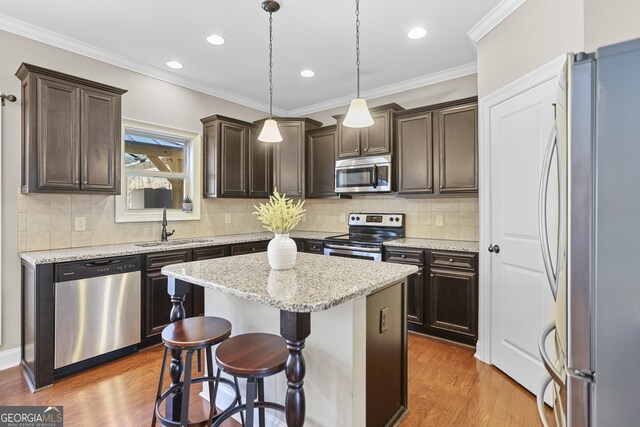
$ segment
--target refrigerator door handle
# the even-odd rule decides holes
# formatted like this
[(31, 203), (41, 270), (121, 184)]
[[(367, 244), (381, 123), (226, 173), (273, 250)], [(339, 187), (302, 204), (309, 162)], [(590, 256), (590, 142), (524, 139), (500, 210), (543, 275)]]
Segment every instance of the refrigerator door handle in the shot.
[(538, 387), (536, 399), (537, 407), (539, 415), (540, 420), (543, 427), (550, 427), (550, 423), (548, 421), (546, 417), (545, 410), (544, 396), (547, 389), (552, 380), (551, 376), (547, 374), (543, 378), (540, 383)]
[(557, 149), (557, 138), (558, 134), (557, 125), (554, 120), (554, 123), (548, 143), (545, 152), (540, 183), (538, 204), (539, 230), (542, 253), (544, 267), (549, 283), (554, 300), (556, 299), (557, 291), (557, 281), (551, 261), (546, 215), (547, 207), (547, 193), (552, 163), (553, 154)]
[(546, 350), (546, 342), (547, 338), (551, 333), (555, 331), (556, 327), (555, 322), (551, 322), (543, 331), (540, 336), (538, 344), (538, 348), (545, 368), (554, 381), (561, 386), (565, 386), (565, 381), (562, 374), (558, 372), (553, 363)]

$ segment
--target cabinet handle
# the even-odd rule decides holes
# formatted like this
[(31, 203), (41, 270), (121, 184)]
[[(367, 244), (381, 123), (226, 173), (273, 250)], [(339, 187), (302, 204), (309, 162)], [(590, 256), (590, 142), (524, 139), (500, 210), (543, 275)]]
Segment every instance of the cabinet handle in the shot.
[(254, 248), (253, 246), (252, 251), (255, 252), (256, 250), (255, 246)]
[(364, 148), (364, 151), (367, 152), (368, 150), (368, 148)]
[(454, 261), (453, 257), (452, 259), (451, 257), (449, 260), (450, 263), (453, 263)]
[(83, 185), (89, 184), (87, 183), (89, 182), (85, 180), (84, 182), (83, 180)]
[(402, 259), (403, 258), (406, 258), (406, 254), (401, 254)]
[(77, 179), (76, 181), (75, 179), (74, 184), (79, 184), (80, 183)]
[(423, 273), (419, 271), (419, 272), (416, 273), (417, 276), (422, 276), (423, 274)]
[(432, 272), (430, 275), (431, 278), (434, 278), (435, 276)]
[(359, 148), (356, 148), (355, 151), (358, 152), (359, 152)]

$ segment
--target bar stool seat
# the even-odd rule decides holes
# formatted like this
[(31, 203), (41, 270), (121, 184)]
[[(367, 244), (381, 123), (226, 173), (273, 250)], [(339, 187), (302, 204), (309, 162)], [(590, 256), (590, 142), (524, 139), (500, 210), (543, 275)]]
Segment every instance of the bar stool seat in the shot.
[[(227, 379), (220, 379), (220, 369), (214, 374), (212, 347), (228, 339), (231, 333), (232, 326), (228, 320), (222, 318), (206, 316), (198, 316), (177, 321), (165, 327), (161, 335), (164, 346), (164, 353), (161, 373), (155, 402), (152, 426), (154, 426), (158, 418), (163, 426), (184, 427), (194, 425), (209, 425), (213, 422), (216, 411), (215, 405), (218, 388), (221, 382), (233, 387), (236, 396), (234, 400), (225, 411), (229, 410), (233, 407), (242, 404), (237, 380), (234, 376), (234, 382)], [(209, 382), (210, 413), (208, 419), (195, 423), (189, 422), (189, 405), (191, 384)], [(173, 385), (162, 393), (162, 389), (167, 360), (168, 350), (186, 351), (183, 380)], [(182, 393), (181, 416), (180, 421), (173, 421), (160, 414), (160, 406), (167, 397), (176, 393)], [(193, 353), (205, 349), (207, 370), (208, 374), (192, 379), (192, 367)], [(200, 365), (198, 356), (198, 371)]]
[(216, 361), (220, 369), (236, 378), (241, 377), (247, 379), (246, 388), (246, 402), (222, 413), (212, 425), (218, 427), (222, 422), (238, 412), (247, 411), (242, 421), (248, 427), (253, 427), (253, 413), (255, 408), (259, 408), (259, 426), (264, 427), (265, 423), (265, 408), (278, 410), (284, 413), (284, 406), (273, 402), (264, 401), (264, 378), (284, 371), (287, 358), (289, 354), (285, 340), (281, 336), (264, 333), (249, 333), (230, 338), (221, 343), (216, 350)]

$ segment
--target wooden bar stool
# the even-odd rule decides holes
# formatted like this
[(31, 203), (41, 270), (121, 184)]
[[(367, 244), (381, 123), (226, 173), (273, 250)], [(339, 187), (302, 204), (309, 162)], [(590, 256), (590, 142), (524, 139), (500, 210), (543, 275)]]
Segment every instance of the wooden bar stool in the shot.
[[(230, 385), (235, 391), (235, 399), (226, 410), (242, 403), (237, 380), (234, 377), (234, 382), (220, 377), (219, 368), (216, 375), (213, 374), (214, 370), (212, 352), (212, 347), (226, 340), (231, 335), (231, 323), (225, 319), (206, 316), (199, 316), (180, 320), (165, 327), (162, 332), (162, 338), (165, 349), (159, 383), (154, 408), (152, 427), (156, 424), (157, 418), (163, 426), (186, 427), (190, 425), (211, 425), (216, 411), (215, 403), (218, 389), (220, 382)], [(189, 406), (191, 383), (209, 382), (209, 388), (210, 411), (208, 420), (189, 424)], [(163, 384), (168, 352), (170, 350), (186, 351), (183, 381), (170, 387), (162, 394)], [(170, 395), (176, 393), (182, 393), (180, 421), (171, 420), (161, 415), (159, 409), (163, 401)], [(192, 378), (192, 372), (193, 353), (205, 349), (207, 374), (196, 378)]]
[(249, 333), (230, 338), (219, 345), (216, 351), (216, 360), (219, 368), (236, 378), (247, 378), (246, 395), (246, 403), (221, 413), (212, 426), (218, 427), (222, 422), (238, 412), (246, 411), (245, 418), (247, 427), (253, 427), (254, 409), (259, 408), (259, 426), (264, 427), (265, 423), (265, 408), (278, 410), (284, 413), (284, 406), (273, 402), (264, 401), (264, 378), (284, 371), (287, 358), (289, 353), (284, 338), (277, 335), (262, 333)]

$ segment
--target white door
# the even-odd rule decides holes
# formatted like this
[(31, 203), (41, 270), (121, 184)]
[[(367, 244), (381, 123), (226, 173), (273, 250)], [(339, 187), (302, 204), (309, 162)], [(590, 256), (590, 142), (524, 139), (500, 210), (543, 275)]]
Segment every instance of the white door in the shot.
[[(511, 97), (491, 107), (490, 112), (491, 192), (491, 244), (500, 246), (500, 252), (491, 254), (491, 360), (493, 364), (526, 388), (534, 393), (545, 372), (538, 352), (537, 343), (541, 330), (553, 319), (553, 298), (549, 288), (542, 260), (538, 223), (538, 195), (543, 158), (554, 120), (553, 104), (556, 100), (558, 79), (553, 78)], [(557, 190), (557, 185), (549, 185), (549, 191)], [(555, 200), (551, 193), (548, 200)]]

